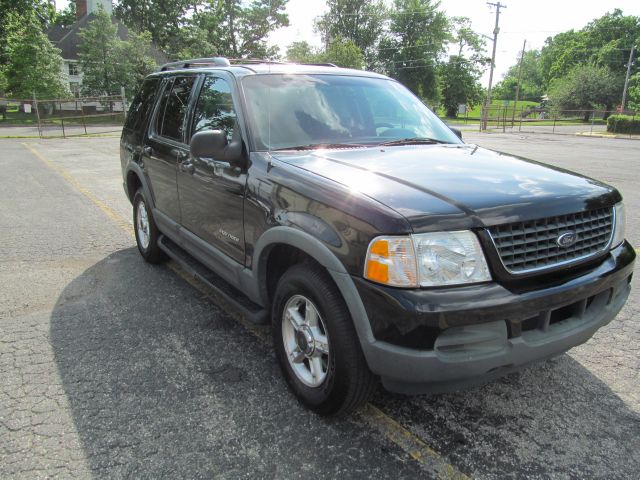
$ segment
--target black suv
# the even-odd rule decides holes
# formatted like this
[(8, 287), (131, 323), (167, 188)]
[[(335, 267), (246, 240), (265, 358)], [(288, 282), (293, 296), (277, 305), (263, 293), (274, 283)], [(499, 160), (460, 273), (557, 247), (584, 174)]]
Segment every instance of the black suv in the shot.
[(125, 190), (132, 203), (137, 245), (144, 259), (155, 264), (169, 256), (214, 288), (254, 322), (271, 322), (277, 357), (290, 387), (307, 406), (323, 415), (347, 411), (367, 400), (379, 378), (388, 390), (405, 393), (435, 392), (486, 381), (538, 360), (557, 355), (588, 339), (619, 312), (629, 295), (635, 251), (624, 239), (624, 210), (620, 193), (610, 186), (570, 172), (465, 143), (400, 83), (381, 75), (331, 66), (263, 63), (231, 65), (225, 58), (173, 62), (147, 78), (131, 105), (121, 138), (121, 159)]

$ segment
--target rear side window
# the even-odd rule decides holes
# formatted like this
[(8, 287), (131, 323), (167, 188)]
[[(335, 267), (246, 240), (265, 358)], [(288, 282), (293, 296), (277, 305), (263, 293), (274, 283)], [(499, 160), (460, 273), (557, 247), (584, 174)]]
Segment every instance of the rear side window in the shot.
[(223, 79), (211, 76), (206, 77), (206, 78), (199, 96), (195, 112), (193, 123), (192, 134), (207, 130), (223, 130), (227, 135), (228, 140), (231, 140), (236, 119), (236, 115), (233, 103), (230, 85)]
[(138, 93), (132, 101), (125, 123), (124, 128), (141, 133), (145, 126), (149, 114), (155, 101), (157, 91), (160, 80), (159, 78), (147, 78)]
[(189, 100), (196, 77), (190, 76), (187, 77), (176, 77), (172, 85), (165, 90), (160, 106), (158, 118), (157, 131), (161, 136), (183, 142), (184, 118), (188, 108)]

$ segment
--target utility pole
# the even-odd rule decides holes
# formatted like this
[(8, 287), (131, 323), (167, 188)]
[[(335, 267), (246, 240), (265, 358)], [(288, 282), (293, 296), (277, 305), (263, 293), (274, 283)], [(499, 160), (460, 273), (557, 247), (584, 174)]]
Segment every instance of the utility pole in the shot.
[(630, 74), (632, 65), (633, 57), (635, 46), (632, 46), (627, 67), (626, 77), (623, 92), (621, 107), (622, 113), (625, 111), (627, 97), (627, 93)]
[(488, 91), (487, 92), (487, 97), (483, 114), (482, 125), (481, 123), (482, 130), (486, 130), (487, 124), (488, 109), (490, 108), (491, 104), (491, 93), (493, 76), (497, 44), (497, 39), (499, 31), (499, 20), (500, 12), (501, 8), (507, 8), (506, 5), (502, 4), (498, 1), (497, 3), (486, 2), (490, 6), (496, 6), (496, 15), (494, 31), (492, 58), (491, 64)]
[(524, 41), (518, 69), (518, 79), (516, 88), (514, 108), (513, 107), (512, 125), (512, 129), (513, 127), (515, 118), (515, 114), (517, 106), (517, 103), (519, 99), (520, 87), (521, 82), (522, 70), (523, 61), (526, 47), (526, 38)]

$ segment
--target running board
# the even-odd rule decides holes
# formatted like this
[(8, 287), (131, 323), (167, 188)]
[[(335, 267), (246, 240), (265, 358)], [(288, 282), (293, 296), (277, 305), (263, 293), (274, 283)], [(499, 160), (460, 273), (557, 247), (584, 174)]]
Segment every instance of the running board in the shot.
[(263, 308), (252, 301), (243, 293), (214, 272), (203, 265), (182, 248), (164, 235), (161, 235), (158, 242), (160, 249), (165, 252), (168, 256), (179, 264), (187, 272), (195, 278), (201, 281), (221, 296), (251, 322), (255, 324), (264, 324), (268, 323), (268, 311)]

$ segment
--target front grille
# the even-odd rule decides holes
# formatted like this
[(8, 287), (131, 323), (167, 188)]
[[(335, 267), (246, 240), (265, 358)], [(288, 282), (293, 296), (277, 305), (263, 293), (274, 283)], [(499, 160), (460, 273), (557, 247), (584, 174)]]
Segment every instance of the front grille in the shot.
[[(601, 252), (608, 246), (612, 235), (614, 218), (613, 208), (603, 208), (589, 211), (522, 222), (518, 222), (490, 227), (488, 229), (504, 266), (511, 273), (523, 273), (536, 270), (540, 270), (588, 258)], [(572, 231), (578, 236), (576, 242), (570, 246), (562, 247), (556, 243), (559, 236)]]

